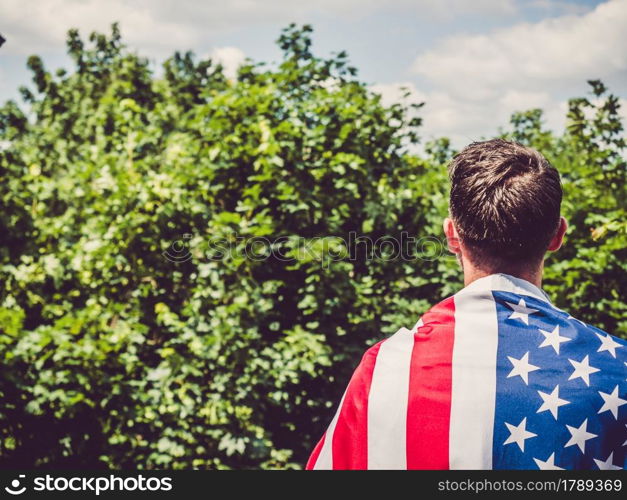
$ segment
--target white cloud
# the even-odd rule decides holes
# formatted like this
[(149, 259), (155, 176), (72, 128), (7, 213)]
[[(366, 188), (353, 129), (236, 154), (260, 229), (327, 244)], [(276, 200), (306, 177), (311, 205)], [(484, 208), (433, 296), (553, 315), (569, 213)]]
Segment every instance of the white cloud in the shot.
[(563, 14), (581, 14), (590, 9), (584, 4), (576, 3), (571, 0), (526, 0), (526, 6), (529, 7), (543, 10), (547, 12), (557, 11)]
[(471, 101), (455, 100), (446, 92), (437, 91), (425, 92), (417, 89), (413, 82), (399, 82), (398, 83), (378, 84), (370, 86), (371, 90), (381, 95), (383, 105), (389, 105), (401, 101), (406, 91), (411, 92), (407, 98), (407, 102), (424, 102), (425, 104), (417, 113), (423, 120), (422, 135), (425, 141), (444, 136), (449, 137), (455, 145), (463, 145), (481, 137), (477, 134), (493, 125), (495, 117), (481, 112), (481, 106)]
[(625, 81), (627, 74), (627, 32), (624, 28), (627, 23), (627, 0), (612, 0), (583, 15), (569, 15), (543, 20), (535, 24), (523, 23), (488, 34), (454, 36), (446, 39), (417, 57), (412, 67), (414, 72), (424, 78), (427, 84), (420, 94), (427, 104), (424, 108), (425, 134), (436, 136), (445, 135), (451, 137), (457, 146), (478, 138), (495, 134), (498, 125), (506, 126), (512, 112), (538, 107), (544, 109), (547, 126), (559, 131), (563, 128), (566, 103), (561, 92), (566, 85), (579, 84), (590, 78), (613, 78)]
[(627, 0), (614, 0), (603, 4), (587, 14), (578, 16), (570, 15), (544, 20), (534, 24), (524, 23), (486, 35), (456, 36), (446, 39), (437, 46), (419, 55), (413, 65), (414, 71), (436, 85), (443, 86), (457, 95), (463, 95), (480, 100), (498, 93), (504, 86), (516, 85), (521, 88), (544, 89), (548, 86), (556, 88), (566, 79), (584, 79), (597, 74), (613, 74), (627, 70), (627, 32), (624, 28), (627, 23)]
[(372, 91), (381, 95), (381, 101), (383, 105), (388, 106), (400, 101), (404, 98), (404, 94), (409, 91), (411, 95), (407, 98), (412, 102), (423, 102), (427, 97), (426, 95), (418, 90), (413, 82), (405, 81), (407, 82), (401, 82), (386, 84), (374, 84), (369, 87)]
[(119, 21), (123, 31), (124, 41), (135, 48), (147, 49), (150, 53), (168, 49), (168, 55), (176, 48), (189, 48), (198, 42), (198, 30), (190, 30), (176, 22), (163, 17), (159, 18), (147, 2), (134, 3), (123, 0), (113, 0), (106, 2), (95, 0), (44, 0), (37, 2), (36, 8), (25, 8), (23, 0), (3, 0), (0, 11), (4, 34), (7, 41), (2, 50), (9, 54), (29, 54), (35, 52), (43, 52), (64, 50), (64, 41), (69, 28), (79, 28), (84, 36), (92, 31), (109, 32), (111, 24), (115, 21)]
[(508, 90), (499, 98), (499, 104), (508, 109), (524, 110), (538, 107), (541, 108), (549, 104), (551, 100), (549, 93), (545, 91), (533, 92), (535, 91), (513, 90)]
[(120, 21), (125, 42), (151, 56), (170, 55), (174, 49), (200, 49), (218, 35), (248, 26), (266, 23), (283, 26), (291, 22), (309, 22), (314, 14), (335, 15), (352, 20), (380, 11), (387, 13), (402, 11), (440, 19), (469, 12), (492, 16), (509, 15), (516, 11), (516, 0), (406, 0), (315, 0), (133, 0), (38, 0), (35, 6), (27, 6), (23, 0), (2, 0), (0, 7), (0, 24), (9, 41), (3, 48), (4, 53), (24, 54), (62, 48), (68, 28), (78, 28), (85, 34), (94, 30), (107, 32), (112, 22)]
[(229, 46), (225, 47), (218, 47), (213, 50), (210, 55), (211, 59), (221, 64), (222, 64), (224, 73), (227, 78), (232, 79), (236, 77), (238, 68), (245, 61), (245, 55), (243, 51), (238, 48)]
[(444, 20), (467, 13), (477, 14), (488, 17), (496, 17), (509, 16), (518, 12), (520, 3), (515, 0), (404, 0), (398, 0), (384, 3), (387, 9), (390, 4), (395, 4), (401, 7), (409, 8), (416, 14), (426, 15), (432, 19)]
[[(449, 138), (455, 147), (460, 148), (471, 142), (497, 135), (497, 127), (508, 128), (509, 120), (513, 112), (539, 108), (543, 110), (543, 119), (545, 127), (560, 133), (564, 130), (568, 108), (567, 100), (554, 98), (547, 92), (505, 91), (499, 99), (491, 102), (457, 99), (442, 91), (425, 92), (418, 90), (413, 82), (400, 82), (396, 83), (370, 85), (370, 90), (381, 95), (383, 105), (389, 105), (401, 101), (406, 90), (410, 90), (409, 102), (424, 102), (425, 104), (417, 113), (423, 120), (422, 132), (423, 142), (445, 136)], [(619, 114), (625, 125), (627, 125), (627, 99), (619, 98), (620, 109)], [(598, 105), (601, 100), (589, 99), (593, 104)]]

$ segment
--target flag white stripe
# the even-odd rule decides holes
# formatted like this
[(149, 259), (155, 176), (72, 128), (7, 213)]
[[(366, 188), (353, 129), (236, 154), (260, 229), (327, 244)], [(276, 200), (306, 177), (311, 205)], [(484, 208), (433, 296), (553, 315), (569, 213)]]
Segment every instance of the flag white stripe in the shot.
[(368, 400), (368, 469), (407, 469), (406, 434), (410, 368), (414, 338), (413, 331), (402, 328), (381, 344), (377, 355), (372, 378)]
[(496, 307), (491, 291), (487, 290), (469, 293), (464, 289), (454, 296), (455, 310), (455, 321), (452, 366), (452, 383), (449, 452), (449, 469), (492, 469), (493, 432), (496, 390), (496, 371), (498, 336), (498, 325)]
[(339, 415), (341, 411), (346, 394), (346, 390), (342, 397), (337, 410), (325, 434), (323, 445), (319, 455), (313, 467), (313, 470), (333, 470), (333, 462), (332, 445), (334, 432)]

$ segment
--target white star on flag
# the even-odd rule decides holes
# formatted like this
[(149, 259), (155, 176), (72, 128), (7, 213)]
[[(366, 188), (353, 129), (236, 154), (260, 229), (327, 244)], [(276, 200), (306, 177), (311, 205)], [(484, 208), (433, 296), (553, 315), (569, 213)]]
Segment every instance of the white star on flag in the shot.
[(619, 343), (615, 342), (609, 334), (605, 335), (605, 336), (595, 332), (597, 336), (601, 341), (601, 345), (597, 351), (598, 352), (608, 351), (616, 359), (616, 349), (622, 347)]
[(540, 329), (539, 330), (545, 337), (544, 341), (540, 344), (539, 348), (550, 346), (555, 350), (556, 354), (559, 354), (560, 344), (571, 340), (570, 338), (559, 335), (559, 326), (555, 326), (555, 328), (550, 332)]
[(565, 447), (576, 445), (579, 447), (582, 453), (585, 453), (585, 444), (587, 440), (597, 437), (598, 435), (587, 432), (587, 419), (585, 419), (579, 428), (572, 427), (568, 425), (565, 425), (571, 434), (571, 438), (565, 445)]
[(615, 389), (609, 394), (598, 391), (600, 396), (604, 399), (604, 403), (598, 413), (601, 413), (610, 410), (615, 419), (618, 419), (618, 408), (623, 405), (627, 403), (627, 400), (622, 399), (618, 395), (618, 385), (616, 385)]
[(564, 470), (564, 469), (555, 465), (554, 460), (554, 453), (552, 453), (545, 462), (536, 458), (534, 458), (534, 460), (541, 471), (542, 470)]
[(505, 302), (513, 311), (511, 315), (507, 319), (515, 319), (519, 318), (527, 325), (529, 325), (528, 315), (538, 312), (538, 310), (527, 307), (525, 301), (521, 298), (518, 304), (511, 303), (509, 302)]
[(543, 400), (542, 406), (537, 410), (537, 413), (543, 412), (549, 410), (555, 419), (557, 420), (558, 416), (558, 407), (571, 403), (569, 401), (559, 398), (559, 385), (556, 386), (550, 395), (541, 391), (537, 391)]
[(517, 427), (506, 422), (505, 424), (510, 432), (510, 435), (504, 443), (504, 444), (517, 443), (521, 451), (524, 452), (525, 440), (534, 437), (538, 435), (526, 430), (526, 416)]
[(569, 359), (569, 361), (574, 368), (575, 368), (573, 372), (570, 376), (568, 380), (572, 380), (579, 377), (589, 386), (590, 382), (589, 378), (590, 374), (601, 371), (597, 368), (593, 367), (589, 365), (589, 357), (590, 356), (586, 355), (583, 360), (579, 362)]
[(600, 470), (622, 470), (622, 467), (614, 465), (612, 462), (613, 462), (613, 451), (609, 456), (605, 462), (602, 461), (598, 459), (594, 459), (594, 461), (597, 465)]
[(528, 385), (528, 373), (539, 369), (539, 367), (531, 364), (528, 362), (529, 352), (528, 352), (520, 359), (518, 359), (508, 356), (509, 361), (513, 364), (513, 368), (506, 378), (509, 378), (518, 375), (522, 378), (526, 385)]

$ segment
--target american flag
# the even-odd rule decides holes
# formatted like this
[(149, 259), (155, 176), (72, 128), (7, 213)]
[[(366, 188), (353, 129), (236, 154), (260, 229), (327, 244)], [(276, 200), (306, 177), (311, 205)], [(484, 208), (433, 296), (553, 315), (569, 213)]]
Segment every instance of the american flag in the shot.
[(309, 459), (307, 469), (624, 469), (627, 440), (627, 350), (625, 341), (584, 323), (555, 307), (544, 292), (529, 282), (503, 274), (495, 274), (475, 281), (461, 291), (430, 309), (411, 330), (404, 328), (368, 350), (352, 377), (331, 423)]

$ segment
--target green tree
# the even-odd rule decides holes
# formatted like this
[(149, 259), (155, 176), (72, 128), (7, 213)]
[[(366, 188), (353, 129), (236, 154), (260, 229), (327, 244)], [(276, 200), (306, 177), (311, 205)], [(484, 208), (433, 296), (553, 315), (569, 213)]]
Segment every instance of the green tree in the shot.
[[(392, 262), (318, 259), (352, 231), (373, 236), (423, 232), (431, 220), (432, 192), (416, 193), (402, 186), (406, 178), (433, 169), (431, 182), (441, 188), (442, 171), (405, 154), (405, 145), (415, 141), (418, 122), (402, 105), (387, 107), (356, 78), (344, 52), (324, 60), (311, 54), (310, 27), (288, 27), (278, 40), (284, 59), (274, 70), (251, 62), (240, 68), (236, 81), (228, 81), (213, 62), (178, 53), (164, 63), (163, 78), (155, 78), (147, 62), (124, 48), (115, 25), (110, 37), (93, 33), (88, 47), (74, 30), (69, 33), (68, 48), (76, 66), (71, 73), (50, 74), (37, 56), (29, 59), (35, 89), (21, 89), (28, 110), (9, 102), (2, 109), (0, 132), (6, 145), (0, 154), (3, 204), (2, 227), (8, 238), (2, 254), (1, 338), (2, 458), (19, 465), (143, 467), (283, 467), (303, 462), (359, 356), (370, 343), (411, 320), (440, 287), (434, 262), (420, 273)], [(242, 257), (252, 238), (271, 238), (288, 259), (251, 259)], [(233, 249), (220, 259), (212, 258), (219, 242), (229, 242)], [(303, 240), (319, 255), (297, 252)], [(190, 255), (177, 254), (177, 244), (186, 244)]]

